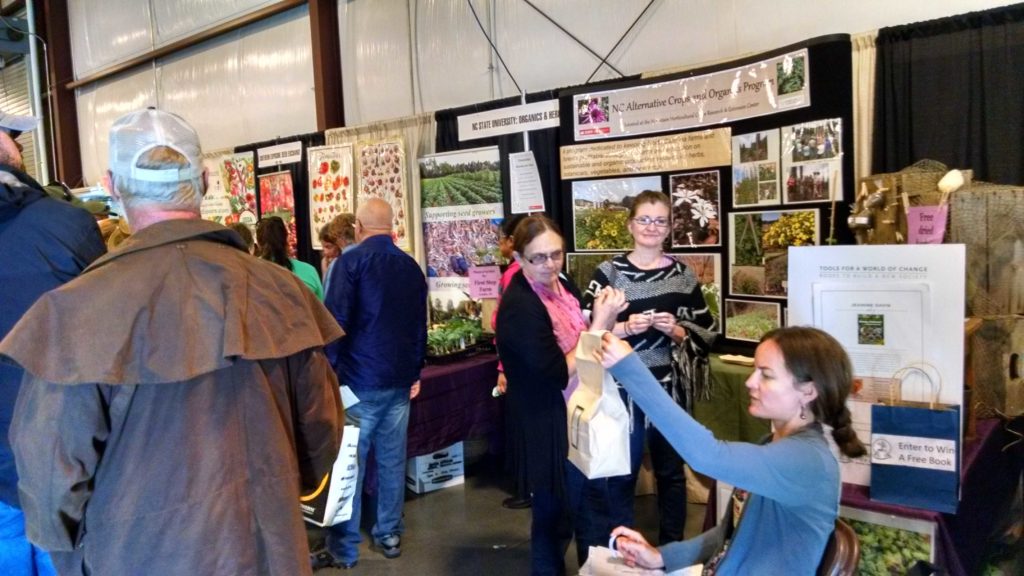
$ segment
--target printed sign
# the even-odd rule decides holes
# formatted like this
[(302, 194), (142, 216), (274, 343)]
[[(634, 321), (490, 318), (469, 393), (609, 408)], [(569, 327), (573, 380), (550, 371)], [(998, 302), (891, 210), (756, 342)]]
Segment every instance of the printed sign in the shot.
[(579, 94), (574, 97), (574, 112), (575, 141), (581, 141), (680, 130), (741, 120), (811, 106), (808, 51), (804, 49), (750, 64), (699, 76), (617, 90)]
[(871, 464), (906, 466), (952, 472), (956, 471), (956, 444), (954, 440), (945, 440), (941, 439), (883, 434), (871, 434)]
[(558, 99), (498, 109), (479, 113), (460, 116), (458, 122), (459, 141), (464, 141), (506, 134), (559, 126), (559, 108)]
[(302, 143), (298, 141), (294, 142), (263, 148), (257, 150), (257, 168), (274, 167), (286, 164), (296, 163), (301, 160), (302, 148)]
[(501, 276), (501, 272), (499, 266), (474, 266), (469, 268), (469, 278), (470, 282), (469, 289), (471, 298), (479, 300), (485, 298), (497, 298), (499, 295), (499, 285)]
[(651, 173), (694, 169), (731, 164), (731, 128), (726, 127), (673, 135), (603, 143), (569, 145), (560, 148), (562, 179), (594, 178), (606, 176)]

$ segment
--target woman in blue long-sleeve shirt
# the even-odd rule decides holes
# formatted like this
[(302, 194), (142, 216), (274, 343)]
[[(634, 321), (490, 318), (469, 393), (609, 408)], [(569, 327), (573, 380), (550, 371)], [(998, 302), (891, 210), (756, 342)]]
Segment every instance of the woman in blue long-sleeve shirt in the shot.
[(638, 532), (621, 526), (612, 533), (628, 564), (669, 570), (704, 562), (706, 574), (815, 574), (838, 515), (840, 484), (838, 462), (823, 433), (823, 424), (830, 426), (838, 449), (853, 458), (866, 452), (853, 429), (845, 402), (852, 384), (851, 362), (840, 344), (832, 336), (811, 327), (787, 327), (766, 334), (755, 352), (755, 368), (746, 383), (751, 400), (749, 411), (754, 416), (772, 421), (774, 432), (768, 444), (719, 441), (671, 400), (625, 341), (606, 333), (600, 359), (678, 452), (696, 470), (733, 485), (747, 496), (740, 516), (692, 539), (652, 548)]

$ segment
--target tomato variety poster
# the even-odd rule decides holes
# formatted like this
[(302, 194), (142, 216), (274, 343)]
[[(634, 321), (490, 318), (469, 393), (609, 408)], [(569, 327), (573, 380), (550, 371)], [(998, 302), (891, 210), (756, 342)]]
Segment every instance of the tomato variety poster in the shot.
[(322, 249), (319, 237), (319, 230), (340, 214), (353, 212), (354, 199), (352, 192), (352, 145), (347, 145), (317, 147), (308, 149), (309, 178), (310, 234), (313, 249), (318, 250)]
[(391, 140), (361, 144), (358, 155), (359, 169), (359, 202), (372, 197), (381, 198), (391, 205), (394, 213), (393, 230), (392, 236), (396, 245), (407, 253), (413, 251), (410, 235), (409, 216), (406, 203), (406, 163), (403, 140), (399, 139)]

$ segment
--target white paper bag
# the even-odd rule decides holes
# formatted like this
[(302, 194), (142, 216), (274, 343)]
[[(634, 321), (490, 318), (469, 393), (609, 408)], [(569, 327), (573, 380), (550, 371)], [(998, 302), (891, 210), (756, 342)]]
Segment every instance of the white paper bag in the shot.
[(593, 357), (593, 351), (600, 348), (602, 332), (583, 332), (575, 352), (576, 366), (580, 384), (570, 397), (567, 406), (569, 446), (568, 459), (590, 479), (602, 478), (630, 474), (629, 415), (613, 379)]
[(353, 499), (356, 488), (358, 473), (358, 451), (359, 427), (347, 424), (344, 428), (341, 448), (332, 470), (312, 492), (300, 495), (300, 507), (306, 521), (317, 526), (331, 526), (351, 519)]
[(608, 548), (591, 546), (589, 549), (588, 560), (580, 569), (579, 576), (619, 576), (624, 575), (649, 576), (701, 576), (703, 569), (703, 563), (687, 567), (667, 573), (663, 570), (656, 570), (631, 567), (627, 566), (622, 558), (618, 557), (616, 553)]

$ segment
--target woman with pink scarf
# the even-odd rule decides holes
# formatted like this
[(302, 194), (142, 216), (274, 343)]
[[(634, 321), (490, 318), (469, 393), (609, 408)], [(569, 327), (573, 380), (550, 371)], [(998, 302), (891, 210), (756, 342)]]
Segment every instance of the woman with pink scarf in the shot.
[[(508, 417), (518, 419), (521, 445), (525, 451), (526, 479), (532, 496), (531, 575), (565, 575), (564, 556), (573, 534), (572, 512), (579, 504), (583, 484), (580, 473), (567, 461), (568, 447), (566, 408), (565, 402), (578, 383), (575, 371), (574, 350), (580, 334), (589, 328), (581, 309), (579, 292), (560, 272), (564, 255), (564, 242), (557, 225), (545, 216), (531, 216), (519, 223), (513, 235), (516, 260), (522, 268), (512, 279), (502, 298), (498, 312), (497, 345), (508, 382)], [(592, 322), (595, 328), (608, 328), (626, 304), (622, 291), (608, 289), (595, 299)]]

